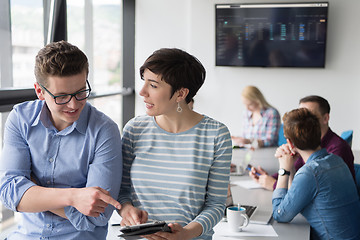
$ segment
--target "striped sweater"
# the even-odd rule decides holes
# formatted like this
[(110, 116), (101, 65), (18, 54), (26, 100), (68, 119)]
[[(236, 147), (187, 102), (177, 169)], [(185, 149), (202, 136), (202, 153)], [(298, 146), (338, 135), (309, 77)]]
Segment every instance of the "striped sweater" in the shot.
[(227, 127), (223, 124), (206, 116), (196, 125), (187, 131), (179, 133), (169, 133), (159, 127), (155, 121), (154, 117), (146, 116), (139, 116), (129, 121), (124, 128), (122, 143), (124, 167), (122, 185), (118, 200), (122, 203), (132, 201), (133, 205), (148, 212), (150, 221), (162, 220), (171, 223), (175, 222), (184, 226), (193, 221), (197, 222), (203, 226), (203, 234), (195, 239), (212, 239), (213, 232), (212, 228), (220, 221), (224, 212), (232, 153), (230, 132)]

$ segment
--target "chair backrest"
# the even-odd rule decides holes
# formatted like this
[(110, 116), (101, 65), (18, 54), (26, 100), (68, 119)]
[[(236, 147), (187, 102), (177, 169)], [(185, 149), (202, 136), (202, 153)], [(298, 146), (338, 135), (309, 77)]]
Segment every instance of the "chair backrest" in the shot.
[(359, 196), (360, 194), (360, 164), (356, 164), (355, 162), (354, 166), (355, 174), (356, 184)]
[(284, 135), (283, 124), (281, 124), (279, 129), (278, 138), (278, 146), (280, 146), (287, 143), (286, 139)]
[(353, 130), (349, 130), (342, 132), (341, 137), (342, 138), (351, 146), (352, 146), (353, 132)]

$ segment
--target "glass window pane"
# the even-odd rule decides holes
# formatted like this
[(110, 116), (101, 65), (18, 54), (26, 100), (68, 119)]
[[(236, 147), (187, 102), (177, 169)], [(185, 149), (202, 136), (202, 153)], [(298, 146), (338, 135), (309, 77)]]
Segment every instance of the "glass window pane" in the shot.
[(13, 57), (13, 87), (32, 87), (35, 81), (34, 70), (35, 57), (40, 48), (42, 48), (44, 44), (43, 25), (43, 0), (10, 0), (11, 16), (12, 45)]
[(76, 46), (82, 50), (84, 51), (85, 45), (85, 40), (84, 42), (85, 36), (85, 17), (84, 0), (67, 0), (67, 24), (68, 42)]
[(122, 124), (122, 111), (121, 113), (122, 105), (122, 96), (120, 95), (113, 95), (115, 96), (111, 96), (98, 98), (91, 100), (91, 105), (92, 103), (97, 109), (105, 114), (110, 117), (113, 121), (117, 123), (118, 126), (120, 131), (122, 131), (121, 122)]
[[(87, 4), (92, 4), (92, 19), (84, 19), (87, 17), (84, 13), (85, 9), (85, 0), (67, 0), (68, 41), (83, 50), (88, 55), (89, 59), (93, 63), (91, 71), (94, 75), (89, 75), (92, 89), (98, 94), (105, 94), (116, 91), (122, 90), (121, 67), (120, 63), (121, 59), (121, 30), (122, 32), (121, 21), (122, 7), (121, 0), (94, 0)], [(122, 96), (115, 96), (113, 97), (105, 97), (96, 99), (91, 101), (93, 105), (113, 119), (121, 127), (121, 116)], [(93, 37), (93, 48), (85, 50), (85, 21), (92, 27)]]
[[(103, 93), (119, 90), (122, 88), (121, 67), (121, 37), (121, 20), (122, 6), (120, 0), (93, 0), (93, 4), (94, 44), (94, 77), (93, 84), (96, 92)], [(109, 116), (121, 127), (121, 116), (122, 96), (113, 96), (115, 97), (110, 97), (95, 99), (94, 104), (95, 106)]]
[(95, 65), (94, 74), (94, 85), (98, 91), (119, 90), (122, 86), (120, 69), (121, 51), (121, 1), (119, 0), (106, 1), (100, 0), (94, 0), (94, 11), (93, 15), (94, 25), (94, 67)]

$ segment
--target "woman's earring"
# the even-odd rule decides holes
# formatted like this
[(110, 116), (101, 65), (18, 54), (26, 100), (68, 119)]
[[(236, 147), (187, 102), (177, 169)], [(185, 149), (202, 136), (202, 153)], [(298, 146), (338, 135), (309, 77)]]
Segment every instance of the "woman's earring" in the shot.
[(182, 109), (179, 102), (178, 103), (177, 112), (181, 113), (182, 111)]

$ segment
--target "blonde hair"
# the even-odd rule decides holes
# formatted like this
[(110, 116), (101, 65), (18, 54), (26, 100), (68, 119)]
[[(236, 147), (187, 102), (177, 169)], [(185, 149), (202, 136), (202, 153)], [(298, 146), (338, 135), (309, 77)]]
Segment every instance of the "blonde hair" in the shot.
[(261, 92), (257, 87), (253, 86), (247, 86), (243, 89), (242, 94), (242, 96), (246, 99), (252, 102), (255, 102), (260, 105), (261, 109), (265, 109), (271, 107), (272, 107), (266, 100)]

